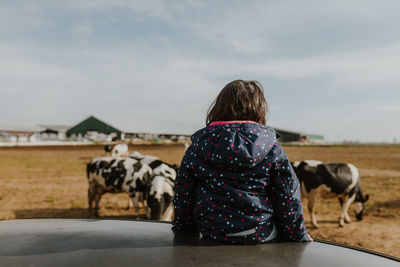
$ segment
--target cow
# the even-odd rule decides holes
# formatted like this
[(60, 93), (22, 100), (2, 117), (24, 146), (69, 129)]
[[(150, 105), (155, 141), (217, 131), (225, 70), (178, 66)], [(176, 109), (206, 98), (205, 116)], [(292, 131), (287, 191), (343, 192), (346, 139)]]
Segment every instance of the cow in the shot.
[(106, 155), (111, 155), (111, 150), (112, 152), (113, 145), (107, 144), (109, 145), (105, 145), (104, 148)]
[(172, 220), (172, 202), (174, 194), (174, 183), (176, 176), (177, 165), (171, 165), (162, 161), (158, 158), (153, 156), (148, 155), (144, 155), (136, 151), (129, 156), (130, 157), (140, 161), (141, 163), (146, 164), (152, 169), (153, 175), (149, 188), (146, 200), (151, 213), (150, 218), (158, 220)]
[(369, 195), (363, 195), (358, 169), (353, 164), (345, 163), (326, 163), (314, 160), (306, 160), (304, 161), (292, 163), (293, 168), (301, 183), (302, 196), (308, 198), (308, 208), (310, 215), (312, 225), (317, 228), (318, 226), (314, 207), (317, 198), (321, 193), (328, 197), (337, 197), (339, 200), (342, 208), (339, 220), (339, 226), (343, 227), (345, 222), (350, 223), (351, 219), (348, 213), (348, 208), (353, 202), (357, 220), (362, 220), (365, 207), (365, 202), (369, 199)]
[[(126, 192), (133, 200), (139, 191), (143, 193), (148, 192), (150, 183), (153, 176), (153, 170), (146, 164), (144, 164), (133, 158), (123, 158), (101, 157), (92, 159), (87, 165), (87, 176), (89, 184), (88, 194), (89, 212), (89, 216), (99, 217), (98, 213), (99, 203), (103, 194), (108, 193), (117, 193)], [(92, 207), (93, 201), (95, 202), (94, 213)], [(136, 212), (138, 215), (138, 208), (136, 204), (135, 207)]]
[(129, 156), (128, 145), (126, 144), (116, 144), (112, 149), (111, 153), (112, 157), (121, 157), (125, 156), (125, 157)]

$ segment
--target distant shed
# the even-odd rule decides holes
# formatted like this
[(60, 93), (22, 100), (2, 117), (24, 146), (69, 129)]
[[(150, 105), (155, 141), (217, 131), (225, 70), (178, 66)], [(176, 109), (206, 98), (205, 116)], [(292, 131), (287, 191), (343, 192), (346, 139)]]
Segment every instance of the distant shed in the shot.
[(93, 133), (101, 134), (106, 135), (114, 135), (118, 137), (119, 138), (121, 138), (122, 131), (98, 119), (93, 116), (90, 116), (90, 117), (81, 122), (69, 129), (68, 129), (66, 133), (68, 137), (75, 136), (88, 136), (93, 135)]
[(292, 142), (313, 143), (323, 143), (324, 141), (324, 137), (323, 135), (307, 133), (303, 132), (298, 132), (286, 130), (275, 128), (276, 132), (280, 135), (279, 142), (285, 143), (288, 142)]
[(36, 140), (37, 134), (44, 129), (33, 124), (28, 122), (10, 121), (0, 121), (0, 141), (13, 142), (25, 142), (32, 141)]
[(66, 132), (70, 127), (71, 126), (63, 125), (45, 125), (41, 124), (37, 126), (44, 128), (45, 129), (40, 132), (41, 138), (46, 139), (65, 140), (66, 138)]

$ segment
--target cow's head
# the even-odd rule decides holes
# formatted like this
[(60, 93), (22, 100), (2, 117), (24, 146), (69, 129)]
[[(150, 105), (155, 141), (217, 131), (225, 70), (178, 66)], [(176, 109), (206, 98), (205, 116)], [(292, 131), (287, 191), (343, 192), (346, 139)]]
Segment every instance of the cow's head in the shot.
[(302, 171), (304, 171), (304, 163), (299, 161), (294, 161), (296, 162), (290, 162), (292, 166), (293, 169), (298, 177), (301, 176)]
[(171, 168), (175, 170), (175, 172), (177, 172), (180, 166), (180, 165), (174, 163), (174, 164), (167, 163), (165, 162), (161, 162), (163, 163), (170, 167)]
[(147, 201), (150, 212), (150, 219), (154, 220), (167, 219), (164, 216), (171, 204), (173, 200), (174, 195), (173, 186), (167, 177), (159, 176), (154, 176), (151, 184), (148, 190), (148, 197)]
[(365, 204), (368, 200), (369, 198), (369, 194), (363, 195), (362, 192), (358, 192), (356, 196), (355, 201), (353, 206), (355, 211), (356, 218), (359, 222), (360, 221), (363, 219), (363, 213), (365, 209)]
[(106, 153), (110, 153), (112, 151), (113, 145), (105, 145), (104, 149)]

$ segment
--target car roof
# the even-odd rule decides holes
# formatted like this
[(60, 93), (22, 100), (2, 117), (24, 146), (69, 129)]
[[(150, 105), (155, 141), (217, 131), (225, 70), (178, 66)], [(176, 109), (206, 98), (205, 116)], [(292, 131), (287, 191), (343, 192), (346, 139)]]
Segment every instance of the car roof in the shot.
[(335, 266), (400, 266), (397, 258), (384, 257), (358, 250), (320, 242), (305, 243), (285, 242), (243, 246), (218, 243), (211, 241), (197, 240), (175, 240), (169, 223), (149, 222), (144, 221), (77, 219), (22, 219), (22, 220), (0, 221), (0, 266), (99, 266), (122, 265), (149, 266), (230, 266), (234, 265), (265, 266), (322, 266), (326, 267)]

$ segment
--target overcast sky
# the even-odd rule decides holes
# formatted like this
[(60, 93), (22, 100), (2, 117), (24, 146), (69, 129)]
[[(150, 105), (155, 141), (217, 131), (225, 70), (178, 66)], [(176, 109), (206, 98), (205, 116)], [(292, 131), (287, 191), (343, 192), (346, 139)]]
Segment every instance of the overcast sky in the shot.
[(262, 82), (270, 110), (268, 124), (278, 128), (322, 134), (329, 141), (353, 140), (368, 141), (400, 141), (400, 1), (345, 0), (339, 1), (245, 1), (97, 0), (40, 0), (30, 1), (6, 0), (0, 2), (0, 121), (17, 121), (30, 123), (75, 124), (92, 114), (122, 129), (132, 131), (172, 132), (191, 133), (204, 126), (207, 108), (225, 84), (234, 79), (254, 79)]

